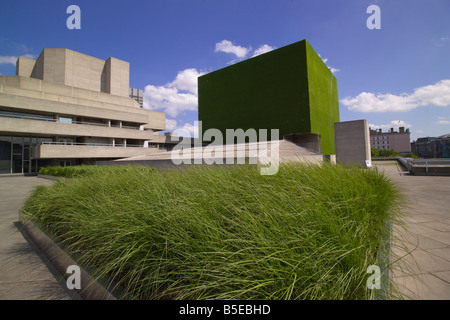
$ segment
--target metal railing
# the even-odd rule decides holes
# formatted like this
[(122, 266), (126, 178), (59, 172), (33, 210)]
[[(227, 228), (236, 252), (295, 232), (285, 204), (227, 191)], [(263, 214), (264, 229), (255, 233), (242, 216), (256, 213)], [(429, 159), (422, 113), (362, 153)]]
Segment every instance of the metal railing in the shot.
[(40, 145), (51, 145), (72, 146), (89, 146), (110, 147), (122, 147), (143, 148), (154, 148), (154, 146), (148, 146), (128, 144), (125, 145), (120, 143), (111, 144), (101, 143), (86, 143), (70, 142), (64, 141), (66, 142), (53, 142), (45, 141), (40, 143), (42, 144)]
[(11, 114), (0, 113), (0, 117), (11, 118), (24, 119), (41, 121), (52, 122), (56, 122), (56, 120), (52, 118), (43, 117), (27, 115)]
[(425, 169), (425, 173), (429, 174), (429, 169), (431, 168), (442, 167), (450, 167), (450, 159), (417, 159), (398, 157), (398, 161), (406, 168), (410, 171), (415, 167), (424, 167)]
[(118, 128), (136, 130), (141, 130), (141, 128), (140, 127), (136, 127), (113, 124), (108, 125), (107, 123), (98, 123), (94, 122), (78, 121), (73, 121), (75, 120), (64, 122), (66, 121), (60, 121), (56, 119), (44, 117), (34, 116), (30, 115), (10, 114), (0, 113), (0, 117), (11, 118), (21, 119), (51, 122), (69, 124), (73, 124), (88, 125), (106, 127)]

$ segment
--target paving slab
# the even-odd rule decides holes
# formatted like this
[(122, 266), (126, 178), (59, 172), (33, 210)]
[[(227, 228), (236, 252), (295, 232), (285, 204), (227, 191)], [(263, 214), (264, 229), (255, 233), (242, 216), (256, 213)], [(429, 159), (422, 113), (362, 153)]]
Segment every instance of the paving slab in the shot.
[(390, 276), (395, 286), (404, 298), (418, 300), (450, 300), (450, 176), (416, 176), (409, 174), (400, 164), (393, 162), (374, 166), (381, 172), (385, 173), (405, 195), (405, 202), (403, 209), (406, 213), (402, 226), (393, 226), (393, 241), (391, 251), (391, 264), (395, 259), (400, 259), (398, 263), (393, 264)]
[(36, 177), (18, 176), (7, 176), (5, 177), (0, 177), (0, 271), (0, 300), (68, 300), (76, 297), (76, 295), (70, 293), (67, 288), (64, 288), (61, 275), (57, 274), (50, 264), (46, 261), (44, 256), (40, 254), (38, 249), (21, 232), (18, 227), (19, 213), (25, 200), (36, 185), (48, 185), (53, 182)]

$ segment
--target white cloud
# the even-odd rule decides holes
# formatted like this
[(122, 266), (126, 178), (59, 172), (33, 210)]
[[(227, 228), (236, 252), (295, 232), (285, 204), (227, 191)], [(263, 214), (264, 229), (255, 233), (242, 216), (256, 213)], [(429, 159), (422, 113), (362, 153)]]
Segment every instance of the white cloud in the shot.
[(253, 57), (257, 56), (262, 54), (273, 50), (277, 48), (271, 46), (267, 44), (265, 44), (259, 47), (259, 48), (255, 50), (252, 56)]
[(436, 124), (443, 125), (450, 125), (450, 120), (446, 120), (446, 118), (442, 117), (438, 117), (438, 122), (437, 120)]
[(181, 126), (178, 126), (172, 131), (178, 134), (178, 136), (190, 137), (194, 138), (198, 138), (198, 126), (194, 124), (189, 123), (185, 123), (185, 124)]
[[(325, 63), (329, 60), (327, 58), (321, 58), (324, 63)], [(319, 57), (321, 57), (320, 53), (319, 55), (318, 53)]]
[(165, 126), (167, 131), (172, 131), (176, 129), (177, 125), (177, 120), (173, 119), (170, 119), (166, 118), (165, 122)]
[(152, 110), (161, 110), (170, 116), (175, 117), (180, 113), (184, 111), (196, 111), (198, 107), (197, 82), (197, 77), (203, 74), (195, 69), (186, 69), (177, 73), (175, 80), (163, 86), (147, 85), (144, 90), (144, 108)]
[(181, 128), (181, 129), (186, 131), (190, 133), (190, 137), (197, 138), (198, 136), (198, 126), (194, 125), (190, 123), (185, 123)]
[(183, 123), (185, 124), (179, 126), (177, 125), (178, 121), (175, 119), (170, 119), (166, 118), (166, 127), (165, 131), (171, 131), (178, 134), (178, 136), (193, 137), (198, 137), (198, 126), (194, 125), (190, 123)]
[(16, 65), (16, 62), (18, 57), (16, 56), (0, 56), (0, 64), (9, 64)]
[[(15, 66), (18, 58), (18, 56), (0, 56), (0, 64), (11, 64)], [(31, 59), (36, 59), (36, 56), (31, 54), (26, 54), (21, 56)]]
[(333, 74), (339, 72), (340, 70), (340, 69), (332, 67), (329, 67), (330, 70)]
[[(327, 65), (327, 66), (332, 73), (334, 74), (340, 71), (340, 69), (332, 67), (331, 67)], [(319, 54), (318, 54), (319, 56), (325, 64), (327, 63), (328, 59), (329, 58), (321, 58), (323, 57)]]
[(144, 90), (144, 108), (152, 110), (162, 110), (172, 117), (176, 117), (180, 112), (185, 111), (193, 111), (197, 110), (198, 100), (197, 95), (189, 93), (180, 93), (177, 88), (173, 88), (165, 86), (161, 86), (147, 85)]
[(22, 55), (23, 57), (35, 60), (36, 58), (37, 60), (37, 56), (32, 54), (26, 54)]
[[(234, 54), (237, 57), (226, 64), (233, 64), (240, 61), (248, 56), (252, 49), (251, 45), (248, 48), (237, 45), (234, 45), (231, 41), (227, 40), (223, 40), (216, 44), (215, 52), (222, 52)], [(263, 44), (252, 53), (254, 54), (250, 57), (254, 57), (276, 49), (276, 47), (273, 47), (267, 44)]]
[(399, 127), (410, 128), (412, 127), (412, 125), (405, 122), (406, 121), (400, 120), (393, 120), (388, 124), (380, 124), (382, 125), (369, 124), (369, 127), (372, 129), (382, 129), (383, 131), (388, 130), (390, 130), (390, 128), (398, 129)]
[(197, 95), (197, 79), (199, 76), (205, 74), (200, 72), (193, 68), (189, 68), (179, 72), (176, 77), (175, 80), (168, 84), (169, 87), (174, 87), (178, 89), (179, 90), (184, 90), (196, 95)]
[(234, 54), (238, 58), (245, 58), (251, 49), (251, 47), (247, 48), (241, 46), (235, 45), (233, 45), (231, 41), (227, 40), (222, 40), (221, 42), (217, 43), (216, 44), (215, 48), (215, 52), (219, 52), (230, 53)]
[(437, 39), (435, 38), (431, 40), (433, 44), (437, 47), (443, 47), (450, 43), (450, 37), (446, 36), (442, 36), (444, 37), (440, 37)]
[(339, 101), (344, 105), (347, 106), (350, 111), (361, 112), (365, 113), (370, 112), (406, 112), (422, 106), (432, 106), (445, 107), (450, 106), (450, 79), (445, 79), (434, 84), (418, 88), (411, 94), (403, 93), (399, 95), (389, 94), (376, 94), (368, 92), (363, 92), (355, 97), (347, 97)]

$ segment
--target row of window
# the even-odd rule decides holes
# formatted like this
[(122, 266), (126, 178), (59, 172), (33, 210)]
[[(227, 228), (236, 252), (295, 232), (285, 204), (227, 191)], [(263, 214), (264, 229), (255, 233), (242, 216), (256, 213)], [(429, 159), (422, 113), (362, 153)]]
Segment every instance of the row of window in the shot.
[(390, 150), (390, 147), (388, 146), (373, 146), (376, 147), (378, 149), (385, 149)]
[(385, 144), (389, 145), (389, 141), (375, 141), (377, 142), (373, 141), (372, 140), (372, 145), (376, 145), (374, 144), (378, 145), (383, 144), (383, 145)]
[(371, 140), (389, 140), (389, 136), (373, 136), (372, 135)]
[(52, 141), (52, 138), (34, 137), (8, 136), (0, 136), (0, 174), (7, 173), (7, 174), (14, 173), (28, 173), (37, 172), (38, 168), (49, 164), (47, 160), (37, 160), (32, 158), (31, 152), (33, 147), (42, 143)]
[(13, 118), (35, 120), (41, 121), (56, 122), (70, 124), (76, 124), (93, 125), (109, 127), (118, 127), (122, 128), (140, 130), (140, 125), (133, 123), (123, 121), (113, 120), (107, 121), (103, 119), (86, 118), (82, 118), (82, 121), (76, 118), (59, 116), (57, 121), (53, 116), (49, 115), (36, 114), (19, 112), (13, 112), (4, 110), (0, 110), (0, 117), (4, 117)]

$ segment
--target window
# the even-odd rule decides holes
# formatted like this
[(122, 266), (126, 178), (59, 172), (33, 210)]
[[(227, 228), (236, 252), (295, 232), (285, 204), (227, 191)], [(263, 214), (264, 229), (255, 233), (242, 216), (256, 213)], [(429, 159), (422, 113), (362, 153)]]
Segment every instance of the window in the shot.
[(59, 117), (59, 122), (61, 123), (65, 123), (72, 124), (72, 120), (73, 122), (72, 118), (64, 117)]
[(0, 173), (11, 173), (11, 137), (5, 136), (0, 136)]
[(72, 138), (60, 138), (59, 140), (60, 144), (67, 145), (73, 145), (74, 141), (74, 139)]
[(27, 113), (15, 112), (0, 110), (0, 117), (16, 118), (21, 119), (26, 119), (44, 121), (53, 121), (53, 116), (36, 114)]

